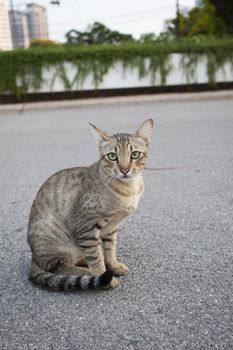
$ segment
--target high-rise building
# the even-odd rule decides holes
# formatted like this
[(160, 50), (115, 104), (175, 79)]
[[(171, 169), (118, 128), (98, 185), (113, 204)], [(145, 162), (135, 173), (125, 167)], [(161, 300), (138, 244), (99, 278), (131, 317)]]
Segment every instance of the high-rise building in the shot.
[(0, 0), (0, 50), (11, 50), (12, 48), (12, 41), (10, 28), (8, 11), (7, 7), (7, 3), (6, 0)]
[(46, 8), (37, 4), (33, 3), (27, 4), (27, 8), (28, 24), (30, 41), (31, 40), (35, 38), (47, 39), (48, 37), (48, 28), (47, 15)]
[(28, 25), (28, 21), (27, 14), (23, 12), (15, 10), (11, 10), (13, 11), (9, 11), (11, 30), (12, 34), (13, 48), (26, 48), (28, 47), (30, 43)]
[(13, 10), (9, 11), (11, 29), (13, 44), (13, 48), (26, 48), (30, 45), (30, 41), (35, 38), (44, 39), (48, 39), (48, 30), (47, 15), (46, 8), (42, 6), (38, 5), (34, 3), (29, 3), (24, 11)]

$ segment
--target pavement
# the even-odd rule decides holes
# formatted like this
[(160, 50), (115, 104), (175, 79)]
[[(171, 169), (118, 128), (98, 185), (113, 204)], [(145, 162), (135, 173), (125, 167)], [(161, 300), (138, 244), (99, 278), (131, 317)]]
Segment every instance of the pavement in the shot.
[(199, 92), (177, 93), (160, 93), (158, 94), (144, 95), (122, 96), (98, 98), (89, 98), (69, 100), (42, 101), (38, 102), (17, 103), (13, 104), (0, 104), (0, 112), (11, 112), (16, 111), (22, 113), (25, 111), (62, 109), (66, 108), (66, 109), (82, 107), (89, 106), (93, 106), (121, 104), (142, 104), (150, 102), (171, 102), (192, 101), (196, 101), (222, 99), (226, 99), (233, 98), (233, 90), (218, 90), (214, 91)]
[[(64, 106), (23, 110), (0, 110), (0, 301), (0, 350), (81, 350), (85, 349), (92, 350), (144, 350), (161, 349), (168, 350), (233, 349), (232, 315), (233, 237), (233, 100), (229, 95), (218, 98), (206, 98), (183, 100), (149, 100), (141, 103), (132, 99), (123, 103), (77, 105), (70, 108)], [(120, 131), (134, 131), (145, 118), (154, 118), (155, 130), (147, 166), (144, 172), (145, 190), (137, 211), (122, 227), (119, 235), (118, 250), (119, 260), (127, 264), (129, 268), (129, 275), (120, 278), (120, 285), (116, 290), (82, 293), (66, 293), (50, 292), (37, 288), (28, 281), (27, 275), (31, 255), (26, 240), (27, 223), (32, 201), (39, 187), (51, 174), (60, 169), (74, 166), (89, 165), (97, 159), (97, 148), (88, 127), (88, 121), (112, 133)]]

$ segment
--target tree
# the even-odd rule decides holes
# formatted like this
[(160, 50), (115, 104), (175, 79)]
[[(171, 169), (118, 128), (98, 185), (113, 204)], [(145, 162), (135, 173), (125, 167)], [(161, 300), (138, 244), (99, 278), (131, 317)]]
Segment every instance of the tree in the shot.
[(48, 47), (61, 46), (61, 44), (55, 41), (48, 39), (35, 38), (33, 39), (32, 39), (30, 43), (30, 47)]
[(66, 35), (67, 43), (70, 44), (83, 44), (87, 45), (96, 44), (118, 44), (124, 42), (130, 41), (134, 41), (134, 39), (132, 35), (128, 34), (123, 34), (117, 31), (113, 31), (111, 30), (103, 24), (98, 22), (95, 22), (95, 23), (87, 28), (86, 32), (83, 32), (72, 29)]
[(196, 8), (192, 9), (189, 13), (189, 17), (190, 27), (188, 35), (191, 36), (199, 34), (204, 34), (209, 35), (220, 36), (226, 33), (226, 26), (223, 20), (216, 15), (216, 11), (215, 6), (211, 4), (208, 0), (205, 0), (203, 6), (199, 8)]
[[(188, 35), (189, 29), (189, 21), (188, 17), (187, 17), (181, 13), (180, 12), (178, 19), (178, 26), (179, 34), (180, 36), (184, 36)], [(176, 29), (177, 23), (177, 18), (176, 18), (169, 20), (165, 21), (166, 30), (170, 33), (174, 34), (175, 36), (177, 33), (177, 27)]]
[(146, 33), (141, 35), (139, 39), (139, 42), (145, 43), (148, 42), (153, 42), (157, 40), (157, 37), (155, 33), (151, 32), (152, 33)]
[[(194, 36), (200, 34), (208, 35), (221, 36), (227, 32), (226, 24), (222, 18), (218, 17), (215, 6), (208, 0), (204, 0), (202, 7), (195, 7), (188, 12), (187, 16), (180, 14), (178, 23), (179, 32), (180, 36)], [(176, 18), (166, 22), (168, 31), (175, 34), (176, 32)]]
[(231, 0), (209, 0), (211, 4), (215, 6), (217, 16), (222, 19), (225, 23), (227, 28), (227, 32), (230, 34), (233, 34), (233, 1)]

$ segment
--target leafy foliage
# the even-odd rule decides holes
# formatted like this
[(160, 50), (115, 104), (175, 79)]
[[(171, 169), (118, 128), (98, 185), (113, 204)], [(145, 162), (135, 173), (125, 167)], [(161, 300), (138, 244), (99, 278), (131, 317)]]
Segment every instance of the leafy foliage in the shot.
[(43, 39), (35, 38), (33, 39), (32, 39), (30, 43), (30, 47), (39, 47), (37, 46), (41, 47), (56, 46), (61, 46), (61, 44), (55, 41), (48, 39)]
[[(208, 0), (204, 0), (202, 7), (195, 7), (188, 12), (187, 16), (181, 13), (179, 15), (178, 21), (179, 31), (179, 35), (182, 36), (208, 35), (212, 35), (217, 37), (222, 36), (227, 33), (227, 27), (225, 22), (222, 18), (218, 17), (215, 6)], [(170, 32), (174, 34), (176, 33), (176, 28), (177, 18), (170, 20), (166, 21), (167, 29)]]
[(209, 0), (210, 3), (215, 6), (216, 11), (216, 15), (223, 20), (226, 26), (227, 33), (232, 34), (233, 34), (233, 1), (231, 0), (220, 0), (222, 1), (216, 0)]
[(226, 27), (224, 21), (216, 15), (216, 10), (214, 6), (215, 5), (210, 4), (209, 1), (205, 0), (204, 2), (204, 6), (200, 8), (196, 8), (192, 9), (189, 13), (190, 27), (189, 35), (191, 36), (199, 34), (221, 36), (226, 33)]
[[(159, 39), (154, 42), (144, 43), (130, 43), (119, 45), (66, 46), (44, 47), (37, 47), (26, 49), (21, 49), (0, 52), (0, 93), (10, 93), (19, 96), (29, 91), (38, 91), (41, 87), (44, 80), (43, 69), (50, 69), (54, 72), (51, 81), (51, 91), (57, 76), (62, 80), (65, 90), (77, 89), (81, 89), (84, 82), (88, 75), (92, 75), (93, 83), (96, 89), (103, 80), (108, 71), (117, 62), (122, 62), (124, 69), (137, 69), (139, 78), (150, 77), (152, 85), (157, 77), (160, 77), (160, 83), (165, 85), (168, 74), (172, 68), (170, 61), (170, 54), (175, 53), (180, 53), (185, 57), (181, 62), (181, 67), (191, 83), (193, 80), (193, 73), (199, 60), (207, 56), (207, 72), (210, 84), (214, 84), (217, 69), (222, 68), (225, 62), (230, 62), (233, 68), (233, 38), (218, 39), (202, 37), (203, 38), (195, 37), (194, 39), (166, 40)], [(68, 62), (75, 68), (75, 74), (71, 81), (65, 69)]]
[(89, 27), (86, 32), (81, 32), (73, 29), (66, 34), (67, 43), (70, 44), (83, 44), (87, 45), (98, 44), (117, 44), (122, 43), (128, 41), (134, 41), (133, 36), (129, 34), (123, 34), (117, 31), (113, 31), (108, 28), (103, 24), (96, 21), (93, 25), (89, 26)]
[(156, 41), (157, 39), (157, 37), (155, 33), (151, 32), (150, 33), (146, 33), (141, 35), (139, 39), (139, 42), (143, 43), (152, 42)]

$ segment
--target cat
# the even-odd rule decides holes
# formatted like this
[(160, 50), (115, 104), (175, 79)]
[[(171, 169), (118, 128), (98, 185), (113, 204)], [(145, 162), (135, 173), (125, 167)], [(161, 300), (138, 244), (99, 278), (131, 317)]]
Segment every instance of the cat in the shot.
[(116, 252), (117, 228), (126, 218), (136, 210), (140, 198), (144, 190), (144, 185), (141, 171), (144, 167), (152, 134), (153, 120), (148, 118), (133, 134), (121, 133), (110, 136), (104, 131), (89, 123), (98, 144), (100, 157), (99, 161), (88, 167), (80, 167), (61, 170), (50, 177), (42, 186), (36, 196), (32, 205), (28, 227), (28, 240), (32, 253), (32, 260), (29, 275), (29, 279), (34, 283), (42, 287), (57, 291), (67, 291), (109, 288), (115, 288), (120, 283), (116, 276), (125, 275), (128, 271), (127, 265), (117, 261)]

